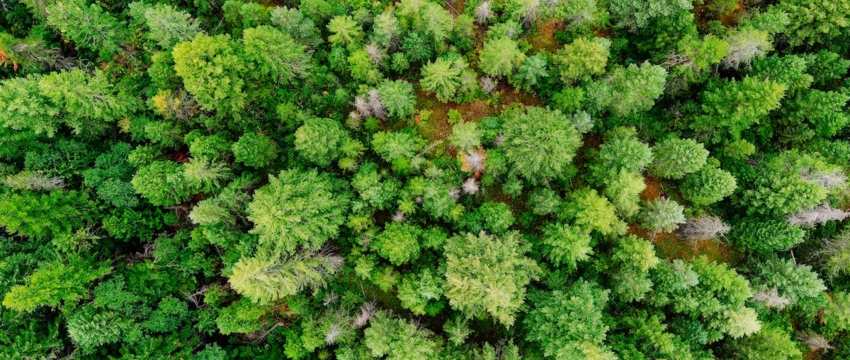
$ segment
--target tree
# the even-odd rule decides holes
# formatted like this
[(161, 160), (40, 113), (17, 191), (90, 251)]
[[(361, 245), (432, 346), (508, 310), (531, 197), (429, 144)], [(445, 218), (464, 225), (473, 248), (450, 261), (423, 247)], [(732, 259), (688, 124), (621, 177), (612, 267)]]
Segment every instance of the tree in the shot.
[(354, 44), (359, 43), (363, 36), (362, 30), (359, 24), (353, 20), (351, 16), (336, 16), (328, 23), (327, 28), (333, 34), (328, 37), (328, 41), (332, 44), (342, 46), (348, 46)]
[(299, 9), (289, 8), (280, 6), (274, 9), (270, 15), (270, 22), (280, 30), (289, 35), (297, 42), (310, 48), (314, 48), (323, 43), (323, 40), (319, 31), (314, 22), (310, 18), (305, 16)]
[(746, 217), (734, 226), (730, 235), (730, 239), (741, 248), (751, 252), (766, 254), (776, 250), (782, 250), (789, 249), (798, 244), (804, 242), (805, 231), (799, 227), (791, 225), (783, 219), (779, 218), (765, 217)]
[(732, 194), (736, 190), (737, 186), (736, 180), (729, 172), (710, 165), (705, 165), (699, 170), (693, 173), (686, 175), (683, 183), (681, 189), (682, 196), (694, 204), (699, 206), (713, 204)]
[(567, 220), (573, 220), (575, 225), (588, 232), (595, 230), (605, 235), (617, 234), (621, 235), (625, 233), (627, 229), (627, 224), (619, 219), (616, 214), (616, 209), (603, 197), (598, 194), (595, 189), (585, 188), (581, 188), (570, 195), (568, 201), (563, 208), (559, 216), (560, 219)]
[(441, 101), (445, 102), (452, 99), (460, 86), (460, 77), (462, 70), (466, 69), (466, 64), (461, 60), (450, 61), (441, 58), (422, 67), (420, 85), (424, 90), (435, 93), (437, 98)]
[(378, 357), (390, 360), (424, 360), (437, 359), (441, 349), (438, 342), (433, 339), (434, 334), (430, 330), (418, 328), (415, 324), (391, 317), (387, 311), (379, 310), (370, 321), (370, 327), (364, 331), (364, 344), (369, 350), (372, 357)]
[(649, 146), (639, 141), (636, 136), (636, 132), (634, 128), (619, 127), (612, 130), (606, 134), (605, 141), (600, 147), (599, 151), (589, 166), (591, 178), (594, 183), (600, 184), (615, 177), (621, 171), (625, 171), (630, 173), (639, 174), (652, 162), (653, 156), (653, 151)]
[(778, 295), (788, 300), (791, 305), (799, 301), (818, 297), (827, 289), (824, 283), (812, 269), (809, 265), (797, 265), (793, 259), (783, 259), (773, 256), (755, 265), (753, 280), (753, 289), (764, 291), (772, 289), (777, 289)]
[(769, 80), (760, 80), (750, 77), (746, 77), (740, 81), (719, 82), (710, 84), (708, 89), (701, 94), (703, 115), (697, 116), (692, 126), (695, 130), (709, 133), (713, 142), (719, 142), (729, 134), (732, 136), (732, 140), (740, 140), (741, 133), (760, 121), (772, 110), (777, 109), (786, 89), (785, 85)]
[(526, 340), (540, 344), (546, 357), (563, 359), (572, 358), (615, 359), (614, 354), (605, 347), (604, 343), (608, 329), (603, 320), (603, 311), (608, 300), (609, 291), (601, 288), (595, 283), (586, 281), (582, 279), (575, 282), (564, 291), (540, 292), (529, 295), (533, 308), (523, 322), (526, 332)]
[(739, 69), (742, 65), (749, 66), (752, 61), (765, 55), (773, 48), (767, 32), (748, 27), (744, 27), (730, 32), (725, 40), (729, 43), (728, 54), (723, 59), (722, 64), (727, 68)]
[(104, 262), (96, 263), (73, 255), (67, 262), (55, 260), (41, 264), (27, 280), (25, 285), (17, 285), (11, 288), (9, 292), (5, 294), (3, 305), (14, 310), (24, 312), (32, 312), (41, 306), (58, 307), (62, 304), (73, 307), (78, 301), (89, 297), (89, 286), (96, 280), (108, 275), (112, 269)]
[(628, 28), (632, 30), (645, 27), (650, 24), (650, 21), (655, 18), (666, 17), (691, 10), (693, 5), (690, 1), (680, 0), (652, 0), (648, 1), (632, 0), (614, 0), (609, 3), (609, 9), (613, 18), (616, 22), (618, 26)]
[(169, 50), (179, 43), (192, 40), (201, 31), (197, 22), (188, 13), (176, 9), (166, 4), (158, 4), (150, 6), (140, 2), (134, 2), (129, 5), (131, 15), (137, 17), (137, 21), (144, 22), (150, 31), (148, 38), (158, 44), (161, 49), (165, 50)]
[(198, 190), (184, 175), (183, 169), (179, 163), (168, 161), (156, 161), (148, 165), (140, 168), (133, 178), (131, 182), (137, 193), (138, 193), (155, 205), (160, 206), (170, 206), (179, 204), (186, 201)]
[(0, 123), (5, 127), (20, 131), (25, 130), (31, 131), (37, 134), (45, 134), (52, 137), (62, 124), (62, 118), (56, 115), (60, 114), (61, 108), (53, 104), (50, 99), (41, 92), (38, 86), (40, 76), (30, 75), (26, 77), (16, 77), (4, 80), (0, 84), (0, 105), (5, 111), (0, 112)]
[(515, 172), (523, 177), (532, 184), (546, 183), (550, 180), (561, 178), (566, 172), (577, 150), (581, 145), (581, 136), (566, 116), (557, 110), (552, 110), (535, 107), (528, 107), (526, 111), (516, 110), (504, 114), (503, 130), (504, 134), (502, 145), (505, 149), (505, 156), (512, 165)]
[(667, 75), (666, 70), (659, 66), (645, 62), (639, 66), (631, 64), (626, 68), (619, 68), (614, 69), (610, 86), (612, 99), (617, 99), (611, 103), (611, 109), (614, 114), (622, 117), (648, 110), (654, 105), (656, 99), (663, 93)]
[(265, 254), (253, 257), (242, 257), (233, 267), (233, 273), (230, 278), (230, 284), (236, 291), (250, 299), (255, 303), (264, 304), (296, 294), (306, 288), (318, 289), (324, 286), (328, 277), (337, 272), (342, 266), (343, 258), (324, 251), (314, 253), (300, 253), (285, 257), (276, 256), (271, 254)]
[(445, 243), (446, 268), (445, 272), (446, 282), (445, 294), (454, 308), (462, 312), (468, 317), (482, 318), (489, 315), (499, 322), (507, 326), (513, 325), (516, 312), (523, 303), (525, 296), (525, 288), (531, 280), (536, 279), (540, 271), (535, 261), (523, 256), (525, 250), (522, 244), (523, 240), (518, 232), (510, 232), (498, 237), (481, 232), (477, 236), (469, 233), (452, 237)]
[(338, 235), (340, 226), (345, 220), (345, 215), (348, 210), (349, 197), (339, 185), (335, 184), (336, 180), (325, 174), (320, 174), (315, 170), (304, 171), (294, 170), (284, 170), (277, 177), (269, 175), (269, 184), (259, 189), (255, 192), (253, 201), (248, 205), (248, 219), (255, 224), (250, 232), (259, 235), (259, 244), (275, 253), (292, 254), (300, 247), (308, 251), (318, 251), (325, 241)]
[(194, 158), (183, 166), (183, 175), (193, 188), (200, 189), (204, 192), (209, 194), (214, 193), (222, 187), (226, 181), (230, 180), (232, 176), (231, 169), (225, 164), (202, 156)]
[(796, 344), (788, 333), (774, 326), (765, 326), (758, 332), (750, 336), (737, 339), (731, 341), (727, 344), (726, 349), (729, 354), (731, 359), (741, 359), (764, 360), (772, 359), (781, 360), (789, 360), (802, 359), (803, 357)]
[(606, 180), (606, 186), (603, 193), (610, 201), (612, 205), (616, 208), (619, 215), (624, 218), (629, 218), (635, 215), (639, 211), (640, 195), (646, 188), (646, 184), (643, 177), (639, 174), (630, 172), (625, 169), (622, 169), (610, 178)]
[(134, 189), (130, 181), (132, 179), (135, 169), (128, 163), (127, 158), (131, 150), (130, 146), (125, 143), (118, 143), (112, 146), (111, 150), (98, 156), (95, 162), (95, 167), (84, 171), (83, 173), (85, 186), (96, 187), (98, 196), (103, 200), (109, 202), (116, 207), (135, 207), (139, 202)]
[(482, 72), (491, 76), (508, 76), (512, 75), (516, 68), (520, 66), (526, 57), (523, 52), (519, 50), (517, 42), (507, 37), (503, 37), (498, 39), (486, 41), (479, 55), (480, 62), (479, 66)]
[(576, 270), (578, 262), (588, 260), (593, 251), (591, 244), (591, 238), (589, 234), (578, 227), (557, 223), (547, 225), (543, 230), (544, 236), (543, 241), (545, 253), (551, 262), (556, 265), (565, 265), (568, 270)]
[(779, 3), (779, 9), (788, 14), (790, 22), (785, 32), (791, 45), (796, 46), (823, 44), (829, 44), (833, 41), (847, 36), (847, 27), (850, 26), (847, 21), (850, 11), (847, 7), (845, 2), (832, 2), (820, 0), (809, 1), (795, 0), (784, 0)]
[(373, 32), (374, 37), (376, 42), (384, 48), (388, 48), (392, 46), (397, 46), (401, 35), (402, 31), (399, 21), (394, 12), (390, 11), (386, 11), (374, 17), (375, 18)]
[(251, 69), (253, 74), (260, 74), (271, 77), (275, 83), (292, 83), (295, 79), (304, 77), (308, 75), (311, 60), (309, 55), (306, 51), (306, 46), (296, 43), (292, 37), (270, 26), (261, 26), (254, 28), (246, 29), (243, 34), (244, 58), (252, 63)]
[(476, 233), (483, 230), (487, 230), (494, 234), (501, 234), (505, 232), (514, 224), (515, 219), (509, 205), (502, 203), (486, 202), (473, 212), (467, 215), (462, 224), (471, 232)]
[(402, 118), (411, 114), (415, 111), (416, 101), (412, 85), (404, 80), (394, 80), (396, 81), (385, 80), (379, 84), (377, 89), (380, 95), (381, 101), (386, 107), (388, 115), (395, 117)]
[(658, 144), (653, 149), (654, 159), (649, 171), (660, 178), (671, 179), (679, 179), (704, 167), (709, 153), (703, 145), (691, 139), (686, 139), (670, 138)]
[(449, 137), (450, 143), (460, 151), (473, 150), (478, 148), (481, 144), (482, 131), (478, 128), (478, 124), (474, 122), (460, 122), (453, 125), (452, 129), (452, 133)]
[(272, 139), (261, 133), (250, 132), (242, 135), (232, 146), (232, 150), (236, 160), (248, 166), (256, 168), (262, 168), (268, 166), (278, 158), (280, 151), (276, 143)]
[(401, 265), (417, 259), (420, 252), (419, 238), (422, 230), (415, 226), (406, 224), (390, 223), (385, 228), (370, 244), (376, 251), (380, 255), (395, 265)]
[(409, 133), (405, 132), (378, 132), (373, 135), (372, 144), (374, 150), (385, 160), (394, 164), (399, 161), (408, 161), (415, 156), (422, 146), (420, 140)]
[(295, 133), (295, 148), (301, 156), (322, 167), (328, 166), (333, 161), (340, 157), (342, 145), (350, 139), (348, 134), (337, 121), (324, 118), (311, 118), (304, 121), (304, 124)]
[(817, 157), (806, 154), (794, 150), (780, 153), (761, 162), (758, 168), (758, 174), (745, 187), (740, 203), (745, 206), (749, 214), (773, 215), (778, 216), (797, 213), (804, 209), (809, 209), (818, 205), (826, 198), (827, 190), (824, 186), (808, 178), (807, 174), (829, 171), (830, 166)]
[(646, 293), (652, 290), (652, 283), (649, 277), (649, 271), (657, 266), (661, 262), (655, 255), (655, 249), (651, 242), (637, 238), (633, 234), (618, 240), (616, 248), (612, 251), (611, 259), (616, 266), (613, 276), (614, 280), (613, 292), (622, 300), (626, 302), (631, 302), (643, 299)]
[(562, 80), (568, 83), (588, 79), (592, 76), (603, 74), (607, 64), (609, 55), (609, 50), (611, 43), (608, 39), (600, 37), (595, 37), (589, 40), (583, 37), (579, 37), (555, 54), (553, 61), (558, 66)]
[(549, 73), (547, 70), (548, 63), (545, 57), (538, 53), (525, 59), (519, 67), (511, 82), (520, 88), (529, 91), (543, 82), (545, 78), (549, 77)]
[(217, 35), (213, 37), (203, 34), (199, 34), (190, 42), (184, 42), (175, 46), (172, 53), (177, 74), (183, 79), (183, 85), (195, 98), (202, 109), (209, 111), (219, 111), (230, 114), (237, 114), (244, 108), (246, 101), (246, 95), (243, 90), (244, 82), (242, 75), (246, 68), (240, 49), (227, 35)]
[(670, 232), (676, 230), (679, 225), (686, 222), (684, 215), (684, 207), (672, 200), (665, 198), (661, 198), (648, 203), (641, 216), (641, 221), (644, 226), (656, 232), (663, 231)]
[(110, 59), (115, 53), (119, 51), (125, 34), (122, 24), (114, 17), (96, 4), (87, 5), (84, 0), (61, 0), (46, 7), (47, 23), (55, 28), (67, 38), (72, 41), (79, 47), (91, 50), (97, 51), (102, 59)]

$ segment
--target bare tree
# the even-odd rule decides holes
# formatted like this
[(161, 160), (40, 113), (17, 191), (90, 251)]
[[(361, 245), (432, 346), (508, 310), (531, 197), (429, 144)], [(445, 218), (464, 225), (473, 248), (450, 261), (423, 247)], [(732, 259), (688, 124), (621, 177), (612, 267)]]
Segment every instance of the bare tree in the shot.
[(802, 173), (801, 178), (805, 180), (813, 182), (827, 189), (840, 188), (845, 186), (848, 177), (841, 171), (834, 169), (827, 171), (812, 173), (809, 169), (805, 169)]
[(479, 190), (480, 187), (475, 178), (471, 177), (464, 182), (462, 186), (463, 192), (465, 194), (472, 195), (476, 194)]
[(493, 78), (489, 77), (483, 77), (480, 81), (482, 88), (483, 91), (488, 94), (492, 94), (495, 90), (497, 86), (497, 83)]
[(45, 175), (40, 172), (25, 171), (15, 175), (9, 176), (5, 179), (5, 185), (11, 188), (22, 190), (49, 191), (64, 188), (64, 179), (60, 177), (53, 177)]
[(833, 208), (830, 204), (827, 203), (811, 209), (806, 210), (791, 216), (787, 217), (789, 224), (811, 227), (825, 223), (829, 221), (842, 221), (850, 216), (850, 212), (846, 212), (842, 210)]
[(381, 100), (380, 94), (377, 89), (373, 89), (368, 92), (369, 98), (369, 104), (371, 108), (373, 116), (377, 118), (382, 120), (386, 120), (388, 113), (383, 104)]
[(374, 42), (373, 42), (365, 46), (365, 50), (369, 55), (374, 65), (378, 65), (382, 62), (385, 57), (384, 51)]
[(731, 227), (723, 222), (719, 217), (709, 216), (700, 216), (688, 219), (686, 223), (681, 225), (678, 230), (681, 237), (695, 245), (697, 241), (704, 240), (714, 240), (723, 235), (731, 230)]
[(377, 311), (377, 307), (375, 301), (364, 303), (361, 307), (361, 312), (355, 319), (351, 327), (355, 329), (360, 328), (368, 324), (369, 320), (374, 316)]
[(482, 25), (486, 23), (493, 15), (490, 2), (485, 0), (476, 8), (475, 15), (475, 20), (477, 24)]
[(330, 345), (334, 344), (339, 337), (342, 333), (342, 329), (341, 329), (340, 325), (336, 324), (331, 326), (327, 334), (326, 335), (326, 339), (325, 339), (327, 344)]
[(825, 352), (834, 348), (828, 342), (823, 335), (818, 334), (811, 331), (804, 331), (802, 332), (798, 332), (797, 335), (798, 340), (809, 346), (811, 351), (818, 351), (822, 350)]
[(791, 303), (790, 299), (788, 299), (778, 294), (778, 290), (775, 287), (770, 290), (765, 291), (761, 291), (757, 293), (753, 296), (753, 300), (758, 301), (764, 302), (765, 306), (769, 308), (783, 309)]

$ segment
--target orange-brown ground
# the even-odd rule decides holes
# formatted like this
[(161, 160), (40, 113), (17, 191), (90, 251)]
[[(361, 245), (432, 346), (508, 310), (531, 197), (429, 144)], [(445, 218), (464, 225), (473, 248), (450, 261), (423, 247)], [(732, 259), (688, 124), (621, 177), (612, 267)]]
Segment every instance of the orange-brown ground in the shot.
[(535, 31), (528, 39), (529, 43), (532, 44), (532, 48), (537, 51), (545, 50), (552, 51), (556, 50), (559, 46), (555, 39), (555, 32), (564, 28), (564, 22), (554, 19), (538, 24)]

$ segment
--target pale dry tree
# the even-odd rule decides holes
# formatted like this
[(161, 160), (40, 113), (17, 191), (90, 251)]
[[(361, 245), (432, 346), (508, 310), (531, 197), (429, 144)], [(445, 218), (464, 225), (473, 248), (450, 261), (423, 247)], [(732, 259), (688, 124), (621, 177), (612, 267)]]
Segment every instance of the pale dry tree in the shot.
[(326, 335), (325, 339), (327, 344), (329, 345), (333, 345), (342, 333), (342, 329), (341, 329), (340, 325), (336, 324), (330, 327)]
[(815, 183), (827, 189), (840, 188), (844, 187), (848, 177), (841, 171), (833, 169), (834, 170), (818, 172), (813, 174), (806, 168), (801, 175), (802, 179)]
[(323, 300), (323, 304), (324, 306), (328, 306), (334, 303), (338, 300), (339, 296), (339, 295), (332, 291), (326, 294)]
[(764, 302), (764, 305), (769, 308), (783, 309), (791, 303), (790, 299), (784, 297), (778, 294), (778, 289), (775, 287), (769, 290), (764, 290), (759, 292), (754, 295), (752, 299), (755, 301), (759, 301)]
[(540, 1), (538, 0), (526, 0), (529, 2), (528, 7), (522, 17), (521, 22), (526, 28), (530, 27), (536, 23), (539, 17), (539, 13)]
[(379, 91), (377, 89), (373, 89), (368, 92), (369, 98), (369, 104), (372, 110), (372, 115), (377, 118), (382, 120), (386, 120), (388, 113), (383, 104), (381, 98)]
[(359, 111), (355, 110), (350, 112), (348, 117), (346, 120), (346, 126), (354, 130), (359, 129), (362, 124), (363, 116)]
[(766, 32), (750, 28), (746, 28), (742, 30), (736, 30), (729, 36), (726, 39), (729, 44), (729, 53), (722, 61), (723, 67), (737, 69), (742, 66), (749, 66), (752, 60), (763, 56), (772, 49), (772, 45)]
[(406, 219), (406, 217), (404, 213), (400, 210), (398, 210), (391, 218), (392, 221), (395, 222), (404, 222)]
[(850, 212), (846, 212), (842, 210), (833, 208), (830, 204), (826, 203), (814, 208), (805, 210), (793, 215), (787, 217), (788, 224), (810, 227), (814, 227), (817, 225), (823, 224), (829, 221), (842, 221), (850, 216)]
[(825, 337), (809, 330), (807, 331), (802, 331), (797, 333), (798, 340), (802, 342), (808, 346), (811, 351), (822, 351), (827, 352), (833, 348)]
[(495, 90), (497, 86), (497, 81), (490, 77), (483, 77), (480, 81), (481, 86), (483, 91), (488, 94), (492, 94)]
[(470, 150), (462, 154), (463, 161), (462, 170), (467, 171), (472, 170), (478, 172), (485, 170), (485, 165), (486, 155), (483, 150), (480, 149), (476, 151)]
[(385, 54), (383, 50), (374, 42), (373, 42), (365, 46), (365, 50), (368, 54), (374, 65), (378, 65), (385, 59)]
[(693, 245), (702, 240), (715, 240), (730, 231), (731, 227), (723, 222), (719, 217), (711, 216), (701, 216), (688, 219), (687, 222), (681, 225), (678, 230), (679, 236), (688, 241)]
[(372, 116), (372, 108), (370, 102), (359, 96), (356, 96), (353, 104), (357, 112), (363, 117), (367, 117)]
[(493, 15), (490, 2), (488, 1), (484, 1), (475, 9), (475, 22), (480, 25), (485, 24)]
[(52, 177), (41, 173), (41, 172), (26, 171), (13, 175), (9, 176), (4, 180), (5, 185), (11, 188), (21, 190), (50, 191), (64, 188), (64, 179), (60, 177)]
[(351, 326), (354, 329), (361, 328), (368, 324), (369, 320), (374, 316), (377, 310), (376, 302), (373, 301), (364, 303), (361, 307), (361, 312), (355, 319)]
[(462, 188), (464, 194), (471, 195), (477, 194), (480, 188), (480, 187), (475, 178), (471, 177), (470, 177), (463, 183)]
[(450, 197), (455, 200), (458, 200), (460, 197), (461, 191), (462, 190), (455, 187), (453, 187), (449, 192)]
[(504, 142), (504, 135), (503, 133), (499, 133), (493, 141), (493, 145), (498, 147), (499, 146)]

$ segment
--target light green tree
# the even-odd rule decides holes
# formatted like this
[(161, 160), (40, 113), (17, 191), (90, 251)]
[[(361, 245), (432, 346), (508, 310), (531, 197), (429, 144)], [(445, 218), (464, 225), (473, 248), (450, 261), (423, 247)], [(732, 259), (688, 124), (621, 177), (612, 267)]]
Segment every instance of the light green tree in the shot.
[(535, 261), (524, 256), (525, 249), (521, 235), (516, 232), (510, 232), (498, 237), (481, 232), (477, 236), (469, 233), (449, 238), (444, 247), (446, 259), (446, 282), (445, 295), (449, 300), (452, 307), (471, 317), (483, 318), (489, 316), (507, 326), (513, 325), (517, 311), (525, 299), (526, 287), (530, 281), (538, 277), (540, 271)]
[(315, 170), (304, 171), (294, 170), (285, 170), (277, 176), (269, 176), (269, 184), (259, 189), (255, 192), (253, 201), (248, 205), (248, 219), (255, 224), (250, 232), (259, 235), (259, 244), (275, 253), (294, 254), (299, 247), (309, 251), (318, 251), (327, 240), (336, 236), (348, 210), (349, 198), (347, 193), (336, 185), (334, 179), (327, 175), (319, 173)]
[(596, 37), (589, 40), (580, 36), (554, 55), (554, 62), (559, 69), (562, 80), (566, 82), (571, 82), (588, 79), (592, 76), (603, 74), (607, 64), (609, 55), (610, 42), (607, 38)]
[(337, 272), (342, 266), (343, 258), (324, 252), (312, 253), (306, 253), (283, 257), (267, 254), (251, 257), (242, 257), (233, 267), (233, 272), (229, 281), (234, 290), (256, 303), (263, 304), (294, 295), (303, 290), (309, 288), (315, 290), (324, 286), (328, 277)]
[(503, 37), (498, 39), (485, 42), (484, 46), (479, 55), (480, 60), (479, 65), (480, 69), (486, 74), (493, 76), (510, 76), (522, 63), (526, 57), (524, 53), (519, 50), (517, 42), (507, 37)]
[(290, 36), (270, 26), (259, 26), (259, 27), (247, 29), (243, 32), (244, 58), (251, 63), (250, 67), (253, 74), (268, 76), (276, 83), (291, 83), (296, 79), (306, 76), (310, 68), (311, 59), (304, 45), (299, 44)]
[(528, 107), (526, 111), (516, 110), (505, 113), (503, 127), (504, 134), (502, 145), (507, 159), (512, 165), (516, 173), (532, 183), (545, 183), (550, 180), (561, 178), (566, 172), (581, 143), (581, 136), (571, 123), (568, 117), (557, 110), (552, 110), (536, 107)]
[(239, 46), (226, 35), (209, 36), (204, 34), (199, 34), (190, 42), (183, 42), (174, 47), (172, 54), (174, 59), (176, 72), (183, 80), (183, 85), (195, 98), (202, 109), (210, 111), (220, 111), (226, 113), (238, 114), (245, 106), (247, 97), (243, 90), (244, 82), (242, 76), (245, 70), (245, 62), (241, 60), (242, 55)]
[(703, 145), (691, 139), (685, 139), (672, 138), (664, 140), (653, 148), (653, 162), (650, 168), (650, 172), (660, 178), (671, 179), (679, 179), (704, 167), (709, 153)]

